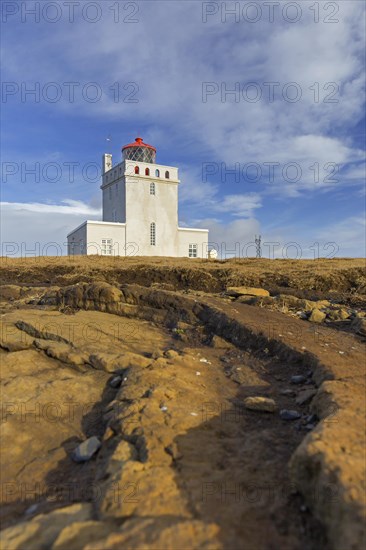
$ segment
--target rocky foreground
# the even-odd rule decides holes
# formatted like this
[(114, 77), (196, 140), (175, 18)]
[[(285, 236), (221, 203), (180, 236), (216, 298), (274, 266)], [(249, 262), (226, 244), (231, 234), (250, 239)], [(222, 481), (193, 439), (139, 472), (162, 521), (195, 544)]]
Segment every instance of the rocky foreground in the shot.
[[(223, 548), (296, 549), (334, 548), (339, 550), (362, 548), (365, 541), (365, 438), (364, 283), (359, 265), (317, 274), (318, 280), (342, 281), (335, 290), (306, 289), (258, 283), (253, 273), (230, 272), (230, 264), (214, 263), (226, 276), (198, 264), (188, 278), (202, 288), (192, 290), (188, 283), (163, 280), (169, 268), (153, 263), (145, 268), (146, 278), (135, 282), (120, 280), (124, 272), (111, 262), (103, 277), (104, 260), (84, 270), (85, 264), (71, 266), (44, 261), (43, 270), (31, 263), (28, 274), (22, 259), (3, 268), (1, 356), (2, 400), (2, 548), (9, 550), (66, 549), (70, 550)], [(292, 266), (286, 276), (299, 280), (300, 266)], [(202, 287), (200, 280), (209, 281), (214, 290)]]

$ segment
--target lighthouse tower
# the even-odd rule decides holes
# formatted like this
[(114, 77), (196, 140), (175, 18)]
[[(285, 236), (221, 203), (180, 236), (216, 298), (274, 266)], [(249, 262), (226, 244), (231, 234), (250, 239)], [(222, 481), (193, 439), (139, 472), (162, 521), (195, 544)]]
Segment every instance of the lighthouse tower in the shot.
[(178, 227), (178, 189), (180, 182), (178, 175), (178, 168), (164, 165), (156, 164), (156, 148), (143, 141), (142, 137), (137, 137), (134, 142), (122, 147), (122, 162), (113, 165), (111, 154), (103, 154), (102, 170), (103, 221), (86, 221), (68, 235), (68, 251), (69, 255), (82, 254), (91, 254), (133, 256), (161, 256), (201, 258), (208, 256), (208, 230)]

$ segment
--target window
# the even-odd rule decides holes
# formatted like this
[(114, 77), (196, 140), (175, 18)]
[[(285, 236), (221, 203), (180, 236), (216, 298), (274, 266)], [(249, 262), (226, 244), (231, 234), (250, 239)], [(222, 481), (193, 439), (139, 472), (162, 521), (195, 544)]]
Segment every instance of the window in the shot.
[(111, 201), (112, 197), (112, 188), (110, 185), (109, 190), (109, 198)]
[(137, 166), (135, 166), (134, 170), (135, 174), (139, 174), (139, 167)]
[(116, 222), (117, 218), (116, 211), (114, 208), (112, 211), (112, 216), (113, 222)]
[(196, 258), (197, 256), (197, 244), (189, 244), (189, 257), (192, 258)]
[(108, 239), (106, 238), (101, 240), (101, 254), (104, 255), (112, 255), (112, 239)]
[(160, 173), (159, 169), (156, 169), (155, 171), (155, 175), (156, 177), (160, 177)]
[(171, 178), (170, 177), (169, 171), (166, 171), (165, 174), (165, 178), (167, 179)]
[(155, 246), (156, 244), (156, 226), (155, 222), (152, 222), (150, 225), (150, 245)]
[(116, 184), (116, 196), (118, 196), (118, 184)]
[(150, 195), (155, 195), (155, 191), (156, 191), (155, 187), (155, 183), (153, 182), (151, 182), (150, 185)]
[(151, 169), (147, 168), (145, 170), (145, 175), (148, 176), (150, 175), (150, 170)]

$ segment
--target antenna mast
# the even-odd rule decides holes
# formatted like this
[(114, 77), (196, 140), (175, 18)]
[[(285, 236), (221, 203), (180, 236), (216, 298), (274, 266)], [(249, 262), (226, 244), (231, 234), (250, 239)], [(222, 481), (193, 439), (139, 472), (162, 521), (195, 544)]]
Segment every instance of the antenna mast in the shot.
[(261, 242), (261, 235), (257, 236), (255, 236), (256, 254), (256, 258), (260, 258), (262, 257)]

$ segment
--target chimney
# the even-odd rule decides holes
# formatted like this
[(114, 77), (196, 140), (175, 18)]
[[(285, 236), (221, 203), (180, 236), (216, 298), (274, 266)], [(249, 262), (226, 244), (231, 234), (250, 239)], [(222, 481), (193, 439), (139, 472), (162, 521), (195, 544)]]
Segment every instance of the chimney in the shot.
[(104, 174), (112, 168), (112, 154), (104, 154), (102, 158), (102, 173)]

